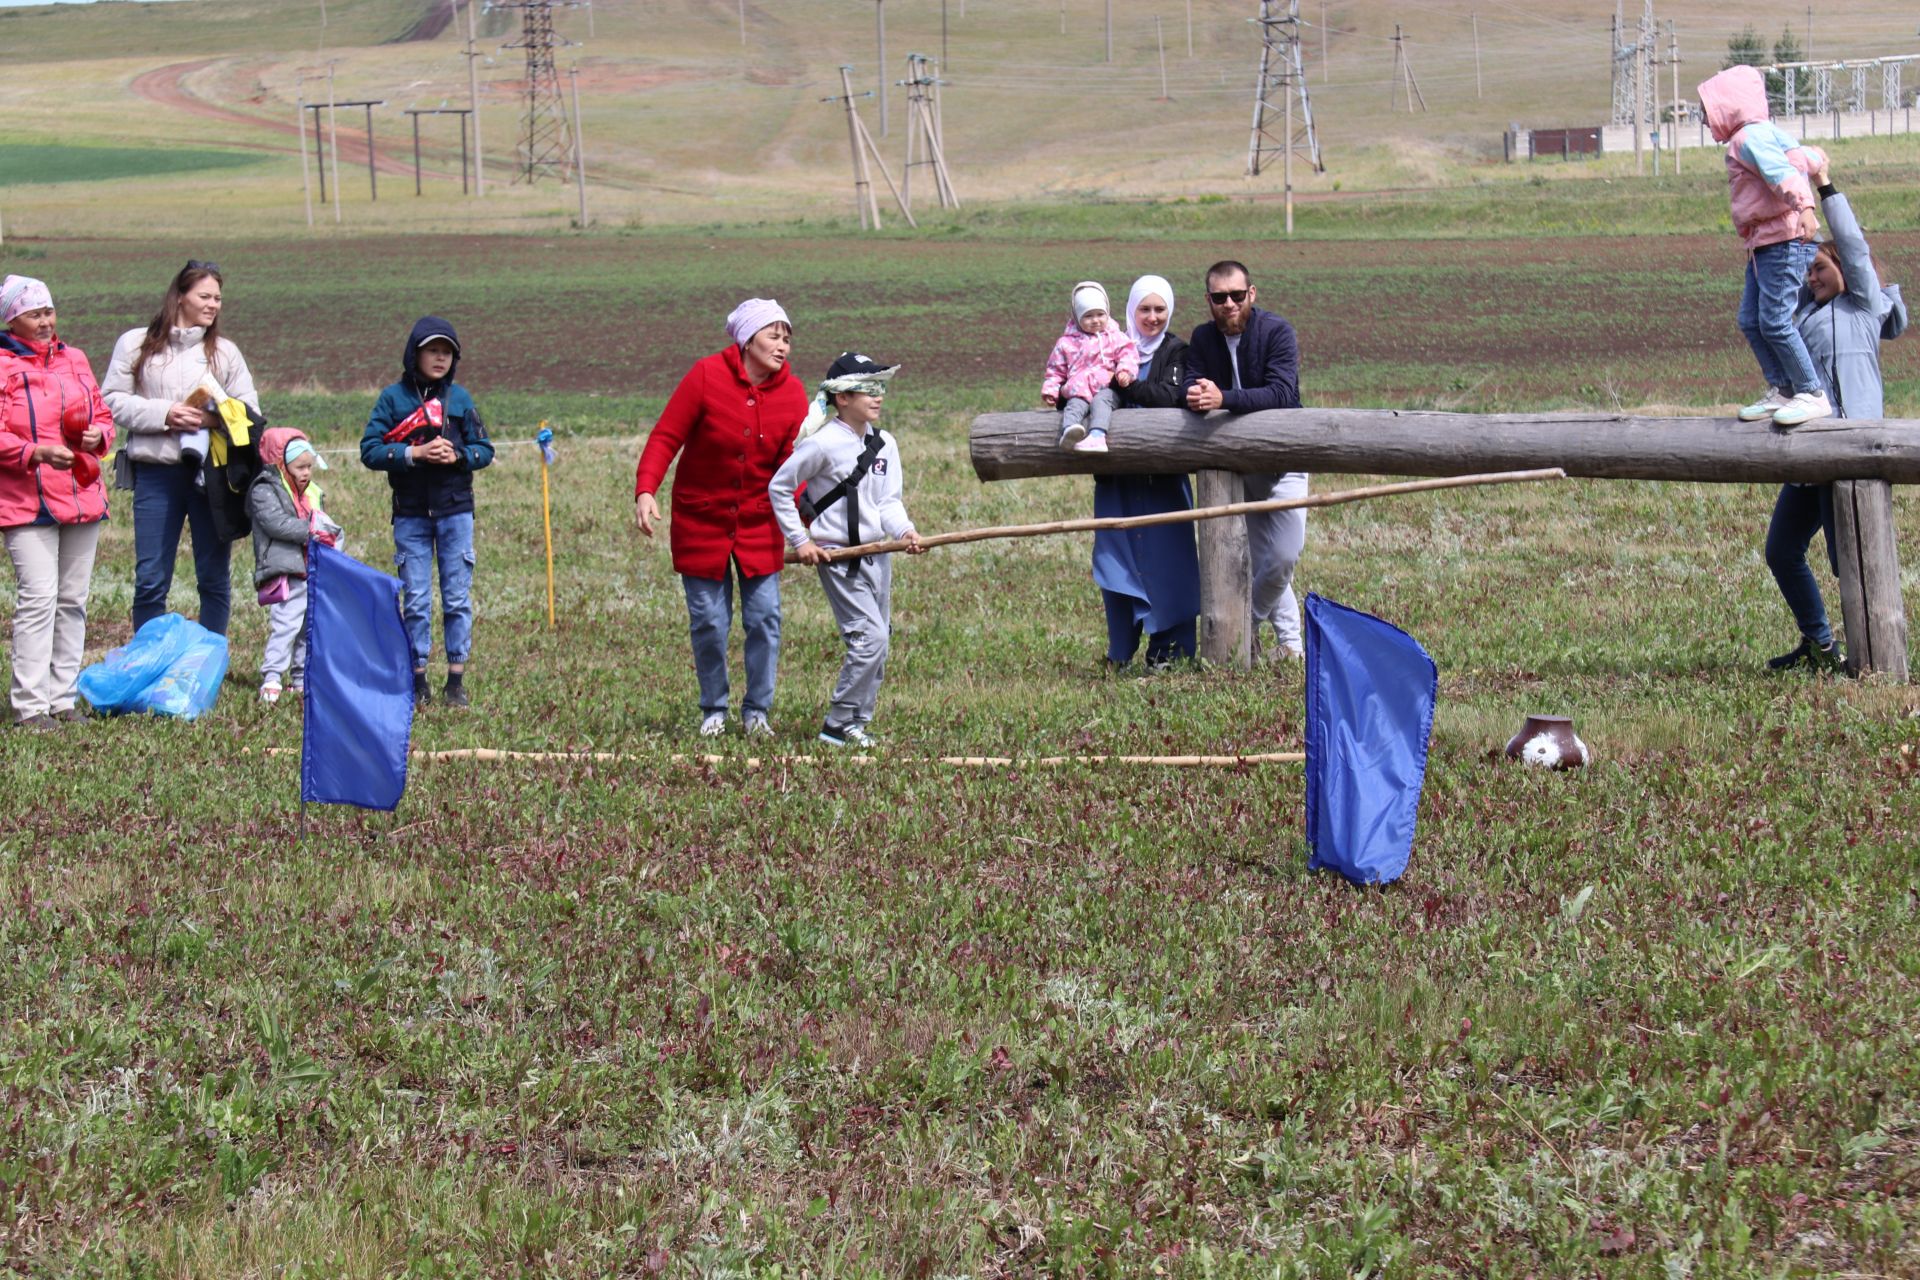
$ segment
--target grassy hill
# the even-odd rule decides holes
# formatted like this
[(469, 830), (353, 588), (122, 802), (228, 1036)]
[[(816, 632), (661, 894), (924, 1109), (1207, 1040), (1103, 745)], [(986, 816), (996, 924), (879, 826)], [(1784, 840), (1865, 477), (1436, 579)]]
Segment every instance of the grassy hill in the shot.
[[(456, 20), (438, 0), (331, 0), (324, 29), (318, 3), (259, 0), (184, 0), (162, 5), (49, 6), (0, 11), (0, 142), (101, 142), (134, 147), (223, 147), (252, 151), (271, 161), (218, 180), (225, 218), (258, 231), (300, 220), (295, 103), (325, 100), (330, 65), (338, 98), (382, 100), (374, 122), (378, 148), (392, 163), (379, 206), (368, 206), (358, 111), (341, 117), (344, 221), (384, 229), (548, 225), (571, 216), (572, 194), (559, 184), (507, 188), (524, 92), (514, 13), (482, 15), (483, 134), (493, 188), (485, 206), (457, 203), (458, 137), (451, 117), (422, 124), (432, 199), (411, 199), (411, 130), (402, 108), (467, 104), (464, 10)], [(1242, 178), (1258, 45), (1248, 0), (1162, 0), (1116, 4), (1112, 65), (1105, 63), (1104, 0), (894, 0), (887, 4), (887, 80), (902, 77), (908, 51), (944, 56), (946, 149), (962, 199), (1073, 199), (1088, 195), (1199, 195), (1276, 189), (1279, 177)], [(874, 87), (874, 7), (861, 0), (791, 0), (745, 6), (725, 0), (602, 0), (560, 13), (562, 72), (577, 66), (596, 219), (612, 225), (844, 215), (850, 204), (845, 114), (823, 98), (839, 93), (838, 65), (853, 64), (857, 93)], [(1399, 14), (1364, 4), (1307, 4), (1307, 75), (1328, 172), (1296, 175), (1303, 193), (1415, 187), (1519, 175), (1497, 162), (1499, 132), (1510, 123), (1569, 124), (1599, 120), (1609, 104), (1609, 10), (1563, 0), (1528, 6), (1441, 0)], [(125, 213), (43, 181), (45, 171), (9, 164), (1, 191), (15, 227), (114, 232)], [(1818, 18), (1812, 45), (1819, 55), (1858, 56), (1909, 51), (1915, 44), (1910, 10), (1879, 1)], [(1723, 9), (1695, 1), (1662, 14), (1677, 19), (1683, 91), (1718, 63), (1735, 24)], [(889, 87), (890, 136), (882, 136), (878, 103), (862, 98), (859, 108), (897, 176), (905, 145), (905, 91)], [(191, 227), (200, 207), (157, 180), (139, 196), (147, 217)], [(1390, 91), (1396, 19), (1428, 111), (1409, 113)], [(1806, 21), (1799, 5), (1749, 11), (1764, 34)]]

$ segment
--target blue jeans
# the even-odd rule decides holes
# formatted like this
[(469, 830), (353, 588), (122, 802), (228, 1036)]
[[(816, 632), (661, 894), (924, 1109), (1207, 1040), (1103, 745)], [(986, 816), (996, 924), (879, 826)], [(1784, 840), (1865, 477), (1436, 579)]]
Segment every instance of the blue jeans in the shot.
[(781, 631), (779, 573), (752, 578), (741, 573), (737, 562), (729, 561), (720, 580), (682, 576), (690, 623), (690, 634), (702, 714), (726, 713), (730, 698), (727, 654), (734, 580), (739, 579), (747, 684), (743, 713), (769, 713), (774, 698)]
[(136, 572), (131, 617), (135, 629), (166, 612), (183, 523), (189, 525), (199, 598), (199, 624), (223, 636), (228, 628), (231, 605), (231, 544), (216, 534), (206, 493), (195, 484), (196, 470), (183, 464), (134, 463), (133, 503)]
[(1834, 641), (1820, 589), (1807, 562), (1807, 552), (1815, 532), (1824, 532), (1830, 567), (1838, 574), (1831, 485), (1785, 484), (1779, 493), (1765, 541), (1765, 558), (1803, 636), (1824, 648)]
[(396, 516), (393, 521), (396, 569), (404, 585), (404, 619), (413, 651), (415, 669), (424, 669), (432, 652), (431, 619), (436, 557), (441, 598), (444, 642), (449, 665), (464, 665), (470, 654), (473, 614), (470, 594), (474, 571), (473, 513), (468, 512), (435, 518)]
[(1769, 386), (1793, 393), (1820, 391), (1821, 384), (1805, 344), (1793, 320), (1800, 290), (1815, 256), (1814, 243), (1796, 240), (1760, 247), (1748, 257), (1738, 321)]

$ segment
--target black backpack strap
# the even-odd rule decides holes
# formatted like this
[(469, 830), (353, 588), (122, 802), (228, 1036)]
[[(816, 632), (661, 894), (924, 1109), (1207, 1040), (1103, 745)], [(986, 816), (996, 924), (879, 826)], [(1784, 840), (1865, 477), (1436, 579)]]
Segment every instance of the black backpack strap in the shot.
[[(861, 454), (851, 472), (816, 502), (807, 502), (802, 494), (802, 514), (810, 521), (842, 499), (847, 500), (847, 546), (857, 545), (861, 542), (858, 487), (885, 445), (879, 430), (874, 430), (865, 437)], [(864, 558), (856, 557), (848, 562), (848, 577), (857, 573)]]

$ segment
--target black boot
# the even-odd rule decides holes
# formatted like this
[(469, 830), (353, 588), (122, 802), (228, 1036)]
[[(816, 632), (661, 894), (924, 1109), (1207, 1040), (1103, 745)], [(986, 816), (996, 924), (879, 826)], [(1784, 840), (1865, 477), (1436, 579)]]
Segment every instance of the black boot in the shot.
[(1768, 669), (1775, 671), (1785, 671), (1809, 663), (1811, 659), (1812, 641), (1803, 637), (1799, 645), (1791, 651), (1771, 658), (1767, 661)]
[(432, 700), (430, 687), (427, 680), (427, 672), (423, 669), (413, 672), (413, 693), (415, 704), (421, 706), (430, 704)]
[(448, 707), (464, 708), (469, 705), (468, 695), (464, 687), (463, 672), (449, 672), (443, 693), (444, 702)]

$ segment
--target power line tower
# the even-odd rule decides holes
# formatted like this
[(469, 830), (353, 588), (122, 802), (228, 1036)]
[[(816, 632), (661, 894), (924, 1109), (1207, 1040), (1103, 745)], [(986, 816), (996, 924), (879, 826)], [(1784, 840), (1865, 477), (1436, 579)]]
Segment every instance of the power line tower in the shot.
[[(1260, 0), (1260, 15), (1254, 20), (1261, 28), (1262, 50), (1254, 99), (1247, 168), (1247, 176), (1258, 176), (1271, 158), (1299, 154), (1307, 158), (1316, 172), (1324, 172), (1302, 61), (1299, 0)], [(1298, 112), (1291, 110), (1297, 95)]]
[(1621, 11), (1620, 0), (1616, 0), (1616, 11), (1612, 18), (1611, 37), (1612, 54), (1611, 73), (1611, 104), (1610, 123), (1617, 125), (1631, 124), (1635, 118), (1635, 95), (1636, 79), (1633, 61), (1637, 55), (1637, 45), (1626, 43), (1623, 37), (1623, 16)]
[(522, 31), (519, 39), (502, 47), (525, 50), (524, 108), (518, 151), (515, 181), (535, 182), (544, 175), (566, 179), (571, 172), (572, 132), (558, 76), (555, 50), (568, 42), (554, 32), (553, 11), (556, 7), (573, 7), (572, 0), (495, 0), (491, 8), (522, 11)]

